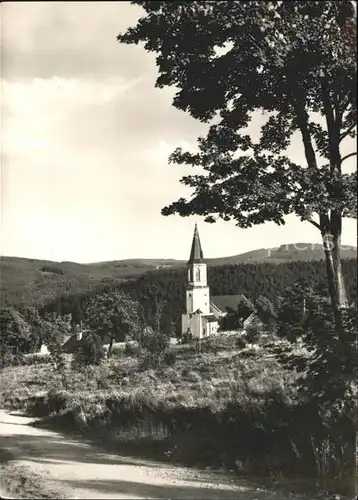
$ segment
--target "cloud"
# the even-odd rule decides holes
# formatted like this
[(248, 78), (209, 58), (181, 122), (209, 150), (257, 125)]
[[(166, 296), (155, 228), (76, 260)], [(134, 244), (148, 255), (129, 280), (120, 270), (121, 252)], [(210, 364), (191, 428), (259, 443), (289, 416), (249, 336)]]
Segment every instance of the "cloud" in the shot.
[(154, 58), (149, 55), (140, 47), (133, 47), (117, 43), (116, 36), (128, 27), (135, 24), (144, 11), (140, 7), (132, 5), (128, 2), (101, 2), (45, 2), (8, 2), (1, 5), (3, 55), (2, 62), (3, 76), (8, 79), (50, 78), (56, 76), (71, 78), (81, 77), (86, 78), (120, 77), (135, 78), (144, 73), (156, 73)]
[(26, 153), (35, 150), (51, 150), (52, 155), (57, 147), (63, 146), (65, 142), (64, 130), (76, 129), (75, 115), (83, 110), (108, 104), (118, 97), (122, 97), (127, 91), (135, 87), (139, 80), (126, 81), (122, 79), (102, 83), (91, 81), (54, 77), (50, 79), (34, 79), (30, 82), (9, 82), (3, 79), (2, 86), (3, 110), (3, 153), (10, 154)]
[[(193, 218), (165, 218), (160, 215), (161, 208), (180, 197), (189, 195), (188, 188), (178, 183), (181, 176), (194, 172), (191, 167), (168, 165), (168, 156), (178, 146), (193, 152), (197, 146), (197, 137), (206, 133), (207, 127), (172, 106), (174, 89), (154, 87), (157, 74), (154, 55), (139, 47), (120, 44), (115, 40), (118, 33), (135, 24), (144, 11), (128, 2), (9, 2), (1, 4), (3, 54), (2, 67), (2, 225), (4, 254), (63, 260), (91, 261), (116, 259), (136, 256), (185, 258), (189, 250)], [(227, 223), (201, 226), (201, 235), (208, 257), (239, 253), (255, 248), (297, 241), (297, 234), (305, 234), (309, 241), (320, 239), (314, 228), (291, 217), (288, 225), (283, 228), (270, 224), (242, 231)], [(295, 161), (304, 161), (302, 145), (299, 137), (293, 141), (290, 152)], [(355, 224), (345, 224), (346, 242), (355, 241)], [(258, 138), (261, 116), (250, 124), (250, 134)]]

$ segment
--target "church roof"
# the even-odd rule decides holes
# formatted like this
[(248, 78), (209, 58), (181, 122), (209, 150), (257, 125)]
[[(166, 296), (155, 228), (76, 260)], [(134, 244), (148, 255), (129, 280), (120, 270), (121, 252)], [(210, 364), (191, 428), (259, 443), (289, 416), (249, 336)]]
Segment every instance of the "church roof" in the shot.
[(254, 305), (242, 294), (238, 295), (228, 295), (212, 296), (211, 301), (215, 306), (223, 312), (230, 310), (236, 311), (239, 304), (243, 303), (253, 310), (254, 310)]
[(203, 262), (203, 254), (198, 231), (196, 223), (195, 226), (192, 244), (190, 255), (189, 259), (188, 264), (199, 263)]
[(204, 315), (202, 316), (203, 320), (204, 320), (209, 323), (216, 322), (218, 321), (216, 317), (212, 314), (208, 314), (210, 315)]

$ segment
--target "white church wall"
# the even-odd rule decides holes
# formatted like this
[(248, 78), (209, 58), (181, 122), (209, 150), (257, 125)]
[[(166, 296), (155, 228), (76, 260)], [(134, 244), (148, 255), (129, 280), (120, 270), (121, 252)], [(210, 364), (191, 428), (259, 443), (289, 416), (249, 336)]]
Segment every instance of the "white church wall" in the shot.
[(187, 314), (182, 314), (182, 334), (184, 334), (186, 333), (189, 326), (189, 318)]
[(198, 339), (202, 338), (202, 320), (201, 315), (197, 314), (196, 314), (192, 316), (191, 321), (191, 330), (194, 338)]
[(197, 311), (199, 308), (204, 314), (208, 314), (210, 311), (210, 304), (209, 287), (205, 287), (199, 288), (195, 287), (195, 288), (187, 290), (186, 295), (186, 302), (187, 312), (190, 313)]
[(182, 314), (182, 334), (188, 333), (187, 332), (188, 328), (189, 328), (194, 338), (200, 338), (203, 336), (201, 331), (202, 327), (202, 320), (201, 315), (197, 314), (190, 315), (188, 314)]

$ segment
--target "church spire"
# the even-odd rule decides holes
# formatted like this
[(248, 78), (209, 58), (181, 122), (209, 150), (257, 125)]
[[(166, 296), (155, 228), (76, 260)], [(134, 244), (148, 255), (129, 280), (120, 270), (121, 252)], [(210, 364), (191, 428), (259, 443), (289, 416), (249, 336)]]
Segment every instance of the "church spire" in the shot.
[(190, 256), (188, 263), (188, 265), (195, 263), (199, 263), (203, 262), (203, 253), (198, 232), (197, 225), (196, 223), (195, 226), (192, 244)]

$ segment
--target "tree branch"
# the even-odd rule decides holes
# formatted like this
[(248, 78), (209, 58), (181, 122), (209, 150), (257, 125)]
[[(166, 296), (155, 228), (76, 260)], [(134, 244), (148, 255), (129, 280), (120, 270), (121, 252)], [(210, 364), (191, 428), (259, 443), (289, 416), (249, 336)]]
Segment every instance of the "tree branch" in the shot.
[(341, 163), (344, 163), (342, 162), (349, 158), (357, 155), (357, 152), (353, 152), (345, 156), (341, 159)]
[(307, 221), (320, 230), (321, 230), (321, 226), (316, 222), (310, 219), (307, 219)]
[(340, 135), (339, 142), (341, 142), (344, 138), (348, 136), (351, 131), (357, 126), (355, 122), (354, 124), (351, 125), (345, 132)]

